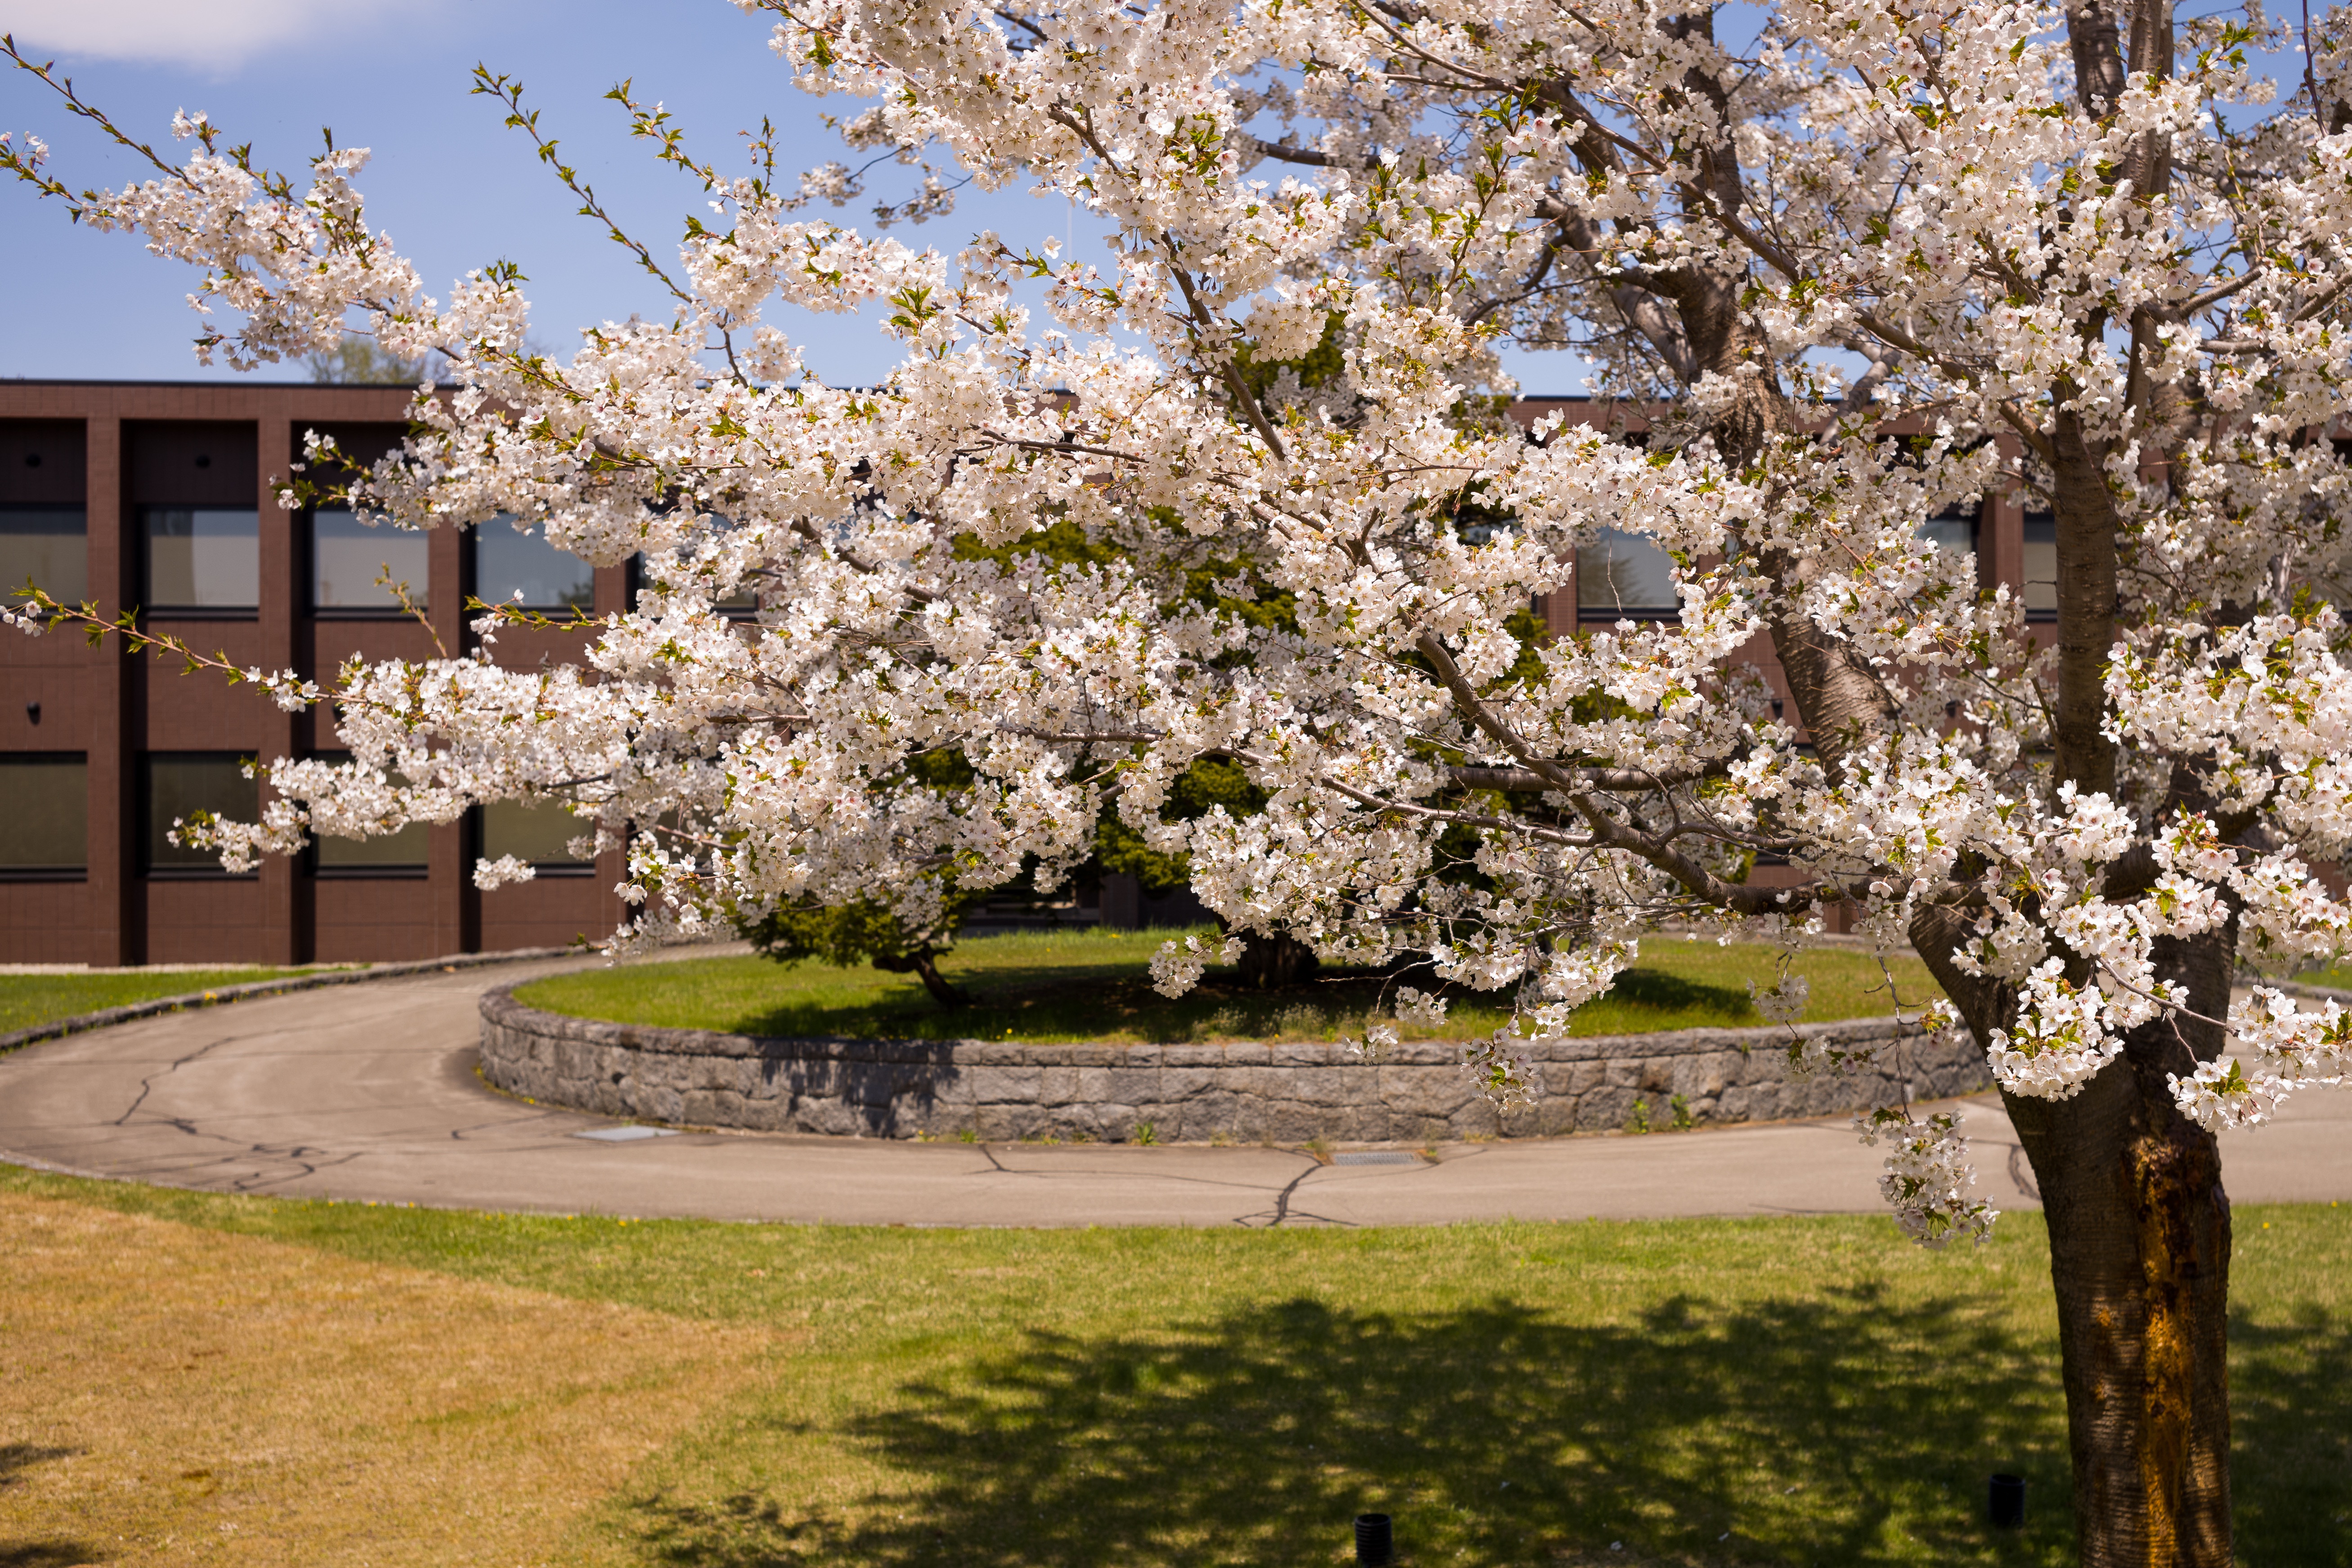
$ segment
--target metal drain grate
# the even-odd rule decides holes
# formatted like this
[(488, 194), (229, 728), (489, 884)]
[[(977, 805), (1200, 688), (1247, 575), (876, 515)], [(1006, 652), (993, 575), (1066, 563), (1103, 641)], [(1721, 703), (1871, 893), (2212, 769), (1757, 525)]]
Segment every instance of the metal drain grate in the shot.
[(1423, 1163), (1417, 1154), (1405, 1151), (1352, 1151), (1335, 1153), (1333, 1163), (1339, 1165), (1416, 1165)]
[(614, 1142), (625, 1142), (676, 1135), (677, 1130), (632, 1125), (600, 1129), (574, 1133), (576, 1138)]

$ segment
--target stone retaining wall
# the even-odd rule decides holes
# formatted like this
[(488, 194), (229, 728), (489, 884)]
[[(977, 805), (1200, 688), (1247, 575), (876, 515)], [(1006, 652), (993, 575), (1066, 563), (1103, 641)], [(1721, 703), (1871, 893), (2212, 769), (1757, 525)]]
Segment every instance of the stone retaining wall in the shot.
[(1970, 1045), (1880, 1019), (1800, 1026), (1802, 1034), (1844, 1043), (1897, 1042), (1874, 1066), (1789, 1079), (1780, 1029), (1704, 1029), (1564, 1040), (1532, 1051), (1543, 1092), (1535, 1107), (1502, 1114), (1484, 1099), (1459, 1065), (1458, 1047), (1442, 1043), (1403, 1044), (1379, 1066), (1358, 1061), (1339, 1044), (1121, 1045), (769, 1038), (585, 1020), (533, 1009), (515, 1001), (508, 986), (482, 998), (481, 1070), (491, 1084), (533, 1100), (603, 1114), (690, 1125), (841, 1135), (1134, 1140), (1147, 1125), (1158, 1142), (1428, 1142), (1477, 1136), (1549, 1135), (1625, 1128), (1643, 1100), (1653, 1126), (1667, 1126), (1678, 1094), (1696, 1122), (1734, 1122), (1826, 1115), (1890, 1103), (1905, 1082), (1916, 1100), (1976, 1091), (1990, 1082), (1982, 1055)]

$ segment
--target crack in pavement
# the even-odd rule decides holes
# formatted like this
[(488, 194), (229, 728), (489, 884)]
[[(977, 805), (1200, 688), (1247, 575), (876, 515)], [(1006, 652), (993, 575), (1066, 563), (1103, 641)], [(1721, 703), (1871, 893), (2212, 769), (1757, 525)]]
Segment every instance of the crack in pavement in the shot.
[(2021, 1144), (2010, 1144), (2007, 1162), (2008, 1174), (2022, 1194), (2037, 1203), (2042, 1197), (2032, 1177)]
[[(1295, 1155), (1307, 1163), (1276, 1194), (1273, 1208), (1235, 1215), (1231, 1223), (1249, 1228), (1272, 1228), (1294, 1222), (1307, 1222), (1355, 1228), (1356, 1222), (1305, 1212), (1292, 1213), (1290, 1205), (1301, 1184), (1326, 1166), (1309, 1155)], [(1004, 1164), (992, 1146), (984, 1142), (976, 1146), (995, 1173), (1019, 1178), (1073, 1180), (1102, 1177), (1107, 1172), (1080, 1169), (1055, 1171), (1017, 1168)], [(1205, 1178), (1161, 1171), (1118, 1174), (1148, 1174), (1152, 1180), (1175, 1185), (1255, 1190), (1256, 1184)]]
[(239, 1179), (233, 1184), (231, 1190), (241, 1193), (258, 1192), (273, 1186), (318, 1175), (322, 1172), (352, 1163), (361, 1157), (356, 1153), (348, 1153), (322, 1159), (304, 1159), (305, 1148), (301, 1146), (282, 1152), (257, 1145), (250, 1152), (257, 1154), (289, 1161), (298, 1168), (290, 1174), (266, 1175), (257, 1171), (250, 1179)]
[[(1307, 1160), (1307, 1167), (1284, 1186), (1277, 1194), (1270, 1216), (1260, 1228), (1276, 1228), (1288, 1223), (1292, 1216), (1289, 1212), (1290, 1202), (1302, 1184), (1310, 1176), (1324, 1167), (1320, 1161), (1306, 1156), (1299, 1156)], [(1297, 1218), (1316, 1220), (1319, 1223), (1353, 1226), (1353, 1222), (1339, 1221), (1318, 1215), (1308, 1215), (1302, 1213)], [(1236, 1216), (1234, 1224), (1247, 1226), (1255, 1215)]]
[[(332, 1154), (325, 1149), (301, 1143), (279, 1147), (241, 1140), (232, 1135), (210, 1132), (187, 1117), (159, 1116), (145, 1125), (168, 1127), (188, 1137), (229, 1145), (235, 1152), (216, 1155), (216, 1164), (226, 1164), (241, 1155), (281, 1162), (295, 1168), (269, 1177), (257, 1171), (252, 1177), (233, 1181), (230, 1191), (254, 1192), (261, 1187), (318, 1175), (322, 1171), (347, 1164), (362, 1157), (358, 1152)], [(173, 1063), (165, 1074), (194, 1060), (226, 1041), (216, 1041)], [(124, 1126), (148, 1091), (143, 1086), (138, 1101), (111, 1125)]]
[(142, 1077), (139, 1091), (124, 1112), (110, 1124), (119, 1127), (125, 1126), (152, 1091), (158, 1079), (176, 1072), (180, 1068), (191, 1064), (220, 1047), (230, 1044), (241, 1037), (232, 1036), (218, 1038), (171, 1062), (159, 1073)]
[[(1254, 1192), (1265, 1190), (1260, 1183), (1248, 1180), (1220, 1179), (1163, 1171), (1107, 1171), (1098, 1169), (1076, 1168), (1055, 1171), (1007, 1166), (997, 1160), (992, 1152), (982, 1146), (996, 1172), (1009, 1176), (1066, 1181), (1123, 1176), (1167, 1184), (1171, 1185), (1238, 1189)], [(1276, 1214), (1281, 1213), (1289, 1196), (1300, 1183), (1323, 1166), (1307, 1156), (1295, 1156), (1310, 1160), (1308, 1167), (1277, 1192)]]

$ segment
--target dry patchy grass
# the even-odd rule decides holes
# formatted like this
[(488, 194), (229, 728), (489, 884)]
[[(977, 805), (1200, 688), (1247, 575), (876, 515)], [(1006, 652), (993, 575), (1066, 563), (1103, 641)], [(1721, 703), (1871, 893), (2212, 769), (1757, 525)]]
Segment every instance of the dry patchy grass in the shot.
[[(240, 1198), (0, 1171), (0, 1271), (36, 1200), (185, 1224), (54, 1233), (68, 1280), (113, 1248), (106, 1293), (38, 1308), (47, 1339), (87, 1359), (68, 1375), (15, 1360), (28, 1284), (0, 1282), (0, 1446), (86, 1450), (28, 1462), (0, 1493), (0, 1565), (63, 1568), (82, 1557), (29, 1555), (35, 1530), (63, 1537), (61, 1491), (27, 1525), (23, 1489), (82, 1466), (81, 1497), (169, 1489), (188, 1468), (235, 1479), (239, 1447), (285, 1456), (267, 1484), (326, 1523), (303, 1551), (241, 1528), (233, 1554), (209, 1536), (228, 1515), (184, 1510), (184, 1549), (114, 1550), (120, 1562), (564, 1563), (581, 1568), (1101, 1568), (1101, 1564), (1339, 1563), (1352, 1511), (1388, 1509), (1410, 1562), (1429, 1564), (1883, 1564), (1889, 1568), (2063, 1568), (2073, 1560), (2064, 1429), (2041, 1216), (2011, 1215), (1987, 1248), (1928, 1255), (1902, 1244), (1883, 1216), (1405, 1227), (1358, 1231), (887, 1229), (502, 1215)], [(2351, 1564), (2352, 1205), (2240, 1209), (2231, 1349), (2239, 1550), (2251, 1564)], [(656, 1357), (640, 1393), (576, 1379), (620, 1323), (686, 1358), (716, 1324), (792, 1334), (792, 1351), (743, 1382)], [(148, 1433), (137, 1400), (170, 1392), (225, 1297), (248, 1300), (232, 1349), (291, 1363), (283, 1372), (215, 1357), (259, 1393), (163, 1411)], [(268, 1312), (308, 1279), (367, 1283), (360, 1298), (309, 1312), (349, 1347), (283, 1331)], [(1982, 1522), (1984, 1475), (1999, 1468), (2029, 1478), (2029, 1529), (2008, 1538)], [(113, 1447), (26, 1423), (102, 1395)], [(274, 1398), (303, 1407), (247, 1439)], [(365, 1425), (404, 1430), (348, 1456)]]
[(0, 1563), (32, 1568), (104, 1563), (264, 1565), (510, 1563), (546, 1561), (581, 1510), (597, 1503), (713, 1404), (763, 1378), (772, 1335), (749, 1327), (685, 1321), (636, 1308), (338, 1257), (320, 1249), (0, 1192)]

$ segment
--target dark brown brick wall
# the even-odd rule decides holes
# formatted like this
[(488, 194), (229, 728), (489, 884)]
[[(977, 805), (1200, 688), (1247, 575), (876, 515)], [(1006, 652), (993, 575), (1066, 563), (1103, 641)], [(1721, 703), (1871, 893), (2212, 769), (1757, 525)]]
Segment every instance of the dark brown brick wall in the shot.
[[(473, 889), (466, 826), (434, 828), (426, 877), (317, 879), (304, 862), (271, 859), (255, 878), (152, 879), (142, 872), (137, 773), (144, 751), (234, 751), (267, 759), (333, 746), (331, 723), (281, 713), (265, 698), (211, 675), (182, 676), (175, 663), (89, 647), (79, 635), (0, 638), (0, 752), (83, 752), (89, 763), (88, 872), (82, 880), (0, 881), (0, 962), (134, 963), (394, 960), (599, 937), (620, 920), (617, 855), (587, 878), (551, 878), (483, 895)], [(142, 505), (254, 505), (260, 520), (260, 608), (250, 616), (159, 617), (150, 624), (245, 666), (293, 670), (327, 682), (345, 656), (429, 658), (432, 641), (421, 626), (392, 620), (313, 617), (309, 611), (305, 520), (278, 507), (272, 486), (289, 478), (308, 429), (331, 433), (356, 462), (371, 461), (399, 438), (409, 395), (404, 388), (0, 381), (0, 503), (85, 502), (89, 518), (89, 595), (110, 615), (138, 602), (142, 590), (135, 510)], [(431, 539), (430, 618), (449, 649), (464, 647), (462, 537), (445, 531)], [(534, 664), (559, 644), (528, 636), (498, 645), (501, 662)], [(623, 574), (598, 574), (599, 608), (619, 608)]]
[(386, 962), (436, 958), (461, 950), (436, 917), (434, 885), (428, 879), (320, 879), (312, 888), (316, 962)]

